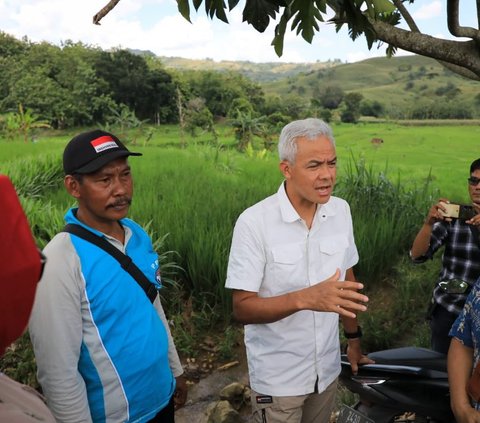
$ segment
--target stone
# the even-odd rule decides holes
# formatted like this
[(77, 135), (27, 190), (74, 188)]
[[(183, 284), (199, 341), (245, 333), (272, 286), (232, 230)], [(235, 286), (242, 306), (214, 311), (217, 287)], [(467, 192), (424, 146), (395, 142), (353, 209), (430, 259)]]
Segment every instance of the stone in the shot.
[(221, 400), (216, 402), (209, 405), (207, 409), (208, 418), (207, 423), (240, 423), (241, 421), (239, 413), (233, 408), (229, 401), (225, 400)]
[(219, 394), (221, 400), (228, 400), (235, 410), (239, 410), (245, 402), (244, 399), (245, 385), (237, 382), (233, 382), (222, 389)]

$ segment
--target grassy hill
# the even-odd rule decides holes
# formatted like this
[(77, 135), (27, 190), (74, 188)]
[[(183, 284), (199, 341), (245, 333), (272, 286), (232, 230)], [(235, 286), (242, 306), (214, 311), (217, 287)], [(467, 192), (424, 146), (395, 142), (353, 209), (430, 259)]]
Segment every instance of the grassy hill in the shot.
[(341, 64), (337, 66), (318, 70), (311, 69), (292, 77), (277, 80), (262, 85), (267, 94), (285, 95), (294, 94), (312, 99), (321, 94), (323, 89), (329, 85), (335, 85), (340, 87), (346, 92), (360, 92), (366, 99), (379, 101), (389, 108), (401, 107), (405, 108), (416, 104), (421, 101), (449, 101), (455, 99), (475, 104), (475, 98), (480, 92), (480, 83), (456, 75), (446, 69), (433, 59), (420, 56), (406, 56), (391, 58), (374, 58), (351, 64)]
[(276, 62), (256, 63), (248, 61), (215, 61), (211, 59), (198, 60), (188, 59), (177, 57), (165, 57), (163, 56), (158, 58), (166, 68), (176, 69), (195, 70), (232, 71), (238, 72), (251, 79), (260, 83), (269, 82), (294, 76), (312, 70), (318, 70), (327, 69), (336, 66), (342, 62), (337, 60), (333, 61), (309, 63), (286, 63)]
[(313, 98), (319, 98), (327, 86), (339, 86), (346, 92), (359, 92), (366, 100), (378, 101), (389, 111), (402, 110), (404, 114), (408, 114), (408, 110), (423, 104), (454, 101), (470, 105), (474, 111), (474, 117), (480, 116), (480, 101), (476, 97), (480, 92), (480, 83), (459, 76), (451, 72), (432, 59), (416, 55), (389, 58), (384, 57), (368, 59), (360, 62), (346, 64), (339, 61), (308, 63), (266, 63), (214, 61), (210, 60), (195, 60), (161, 57), (160, 59), (166, 68), (229, 71), (237, 71), (260, 84), (267, 95), (284, 96), (296, 96), (308, 102)]

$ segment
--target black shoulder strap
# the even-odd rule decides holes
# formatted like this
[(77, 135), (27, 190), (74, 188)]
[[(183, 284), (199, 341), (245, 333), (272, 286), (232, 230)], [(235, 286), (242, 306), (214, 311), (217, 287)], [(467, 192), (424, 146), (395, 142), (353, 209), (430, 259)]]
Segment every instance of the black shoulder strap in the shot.
[(143, 272), (137, 267), (130, 257), (126, 255), (106, 240), (99, 236), (77, 224), (68, 224), (64, 226), (64, 231), (75, 235), (97, 246), (105, 251), (115, 258), (120, 263), (122, 268), (132, 276), (145, 292), (150, 301), (153, 303), (157, 295), (157, 290), (154, 284), (150, 282)]

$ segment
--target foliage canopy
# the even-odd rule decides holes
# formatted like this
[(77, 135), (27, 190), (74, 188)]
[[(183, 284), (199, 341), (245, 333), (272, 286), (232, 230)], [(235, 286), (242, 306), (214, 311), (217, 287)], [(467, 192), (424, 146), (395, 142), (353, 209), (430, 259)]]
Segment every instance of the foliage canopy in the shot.
[[(365, 36), (369, 49), (376, 42), (388, 43), (387, 54), (392, 56), (398, 48), (435, 59), (451, 70), (471, 79), (480, 80), (480, 36), (479, 25), (475, 28), (464, 26), (459, 22), (459, 0), (447, 0), (447, 23), (451, 35), (462, 40), (446, 40), (422, 33), (406, 6), (413, 4), (415, 0), (245, 0), (242, 19), (260, 32), (264, 32), (273, 21), (277, 22), (274, 31), (273, 45), (277, 54), (282, 56), (284, 37), (288, 28), (303, 37), (307, 42), (311, 42), (316, 32), (320, 31), (320, 24), (328, 20), (336, 26), (337, 31), (347, 24), (350, 37), (354, 40), (361, 35)], [(227, 5), (223, 0), (177, 0), (178, 9), (184, 18), (190, 21), (190, 2), (197, 11), (203, 3), (208, 16), (213, 19), (214, 17), (228, 23), (227, 14), (239, 4), (239, 0), (229, 0)], [(118, 4), (120, 0), (112, 0), (93, 18), (96, 24)], [(408, 25), (409, 30), (402, 29), (398, 25), (403, 21)], [(477, 2), (477, 15), (480, 19), (479, 2)], [(333, 11), (333, 18), (329, 17)]]

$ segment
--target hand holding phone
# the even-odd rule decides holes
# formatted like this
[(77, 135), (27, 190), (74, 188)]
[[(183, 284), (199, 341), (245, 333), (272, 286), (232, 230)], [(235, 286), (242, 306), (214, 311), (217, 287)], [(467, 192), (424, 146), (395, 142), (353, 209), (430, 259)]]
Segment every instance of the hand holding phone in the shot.
[(439, 209), (439, 213), (441, 213), (443, 217), (448, 218), (464, 220), (469, 220), (477, 214), (473, 206), (469, 205), (465, 205), (450, 203), (440, 202), (445, 211)]

